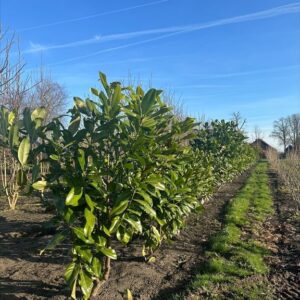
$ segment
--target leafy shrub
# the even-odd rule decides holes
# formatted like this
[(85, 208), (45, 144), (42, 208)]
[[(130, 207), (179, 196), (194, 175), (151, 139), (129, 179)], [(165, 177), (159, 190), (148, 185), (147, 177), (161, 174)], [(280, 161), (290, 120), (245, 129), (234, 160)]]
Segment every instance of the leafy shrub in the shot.
[(201, 150), (210, 158), (212, 167), (212, 174), (214, 178), (214, 185), (217, 186), (223, 183), (231, 180), (235, 176), (245, 170), (252, 162), (256, 160), (256, 155), (254, 151), (246, 142), (246, 138), (242, 132), (238, 128), (236, 122), (222, 120), (220, 121), (216, 120), (211, 122), (207, 122), (197, 130), (197, 136), (192, 143), (193, 148)]
[[(104, 74), (100, 73), (103, 90), (90, 89), (97, 100), (74, 98), (74, 107), (68, 111), (69, 123), (66, 125), (62, 117), (54, 118), (50, 123), (43, 126), (34, 118), (36, 110), (30, 115), (26, 109), (22, 127), (18, 130), (19, 138), (28, 136), (31, 150), (27, 158), (27, 164), (32, 174), (33, 188), (42, 192), (50, 190), (53, 203), (57, 213), (56, 220), (59, 231), (45, 249), (50, 249), (65, 239), (70, 241), (72, 260), (65, 271), (65, 278), (72, 291), (72, 297), (75, 298), (78, 284), (85, 299), (96, 294), (101, 285), (109, 276), (111, 259), (117, 259), (117, 254), (112, 245), (112, 241), (118, 241), (125, 245), (131, 242), (134, 238), (139, 237), (143, 244), (143, 254), (147, 259), (164, 239), (170, 238), (178, 233), (183, 226), (186, 217), (201, 205), (198, 199), (211, 195), (217, 185), (231, 179), (234, 175), (248, 167), (253, 161), (254, 157), (245, 143), (242, 134), (230, 123), (216, 121), (200, 130), (192, 118), (178, 119), (169, 107), (160, 100), (160, 90), (151, 89), (145, 93), (141, 88), (123, 87), (118, 82), (108, 83)], [(49, 171), (42, 175), (38, 169), (40, 163), (47, 164)]]

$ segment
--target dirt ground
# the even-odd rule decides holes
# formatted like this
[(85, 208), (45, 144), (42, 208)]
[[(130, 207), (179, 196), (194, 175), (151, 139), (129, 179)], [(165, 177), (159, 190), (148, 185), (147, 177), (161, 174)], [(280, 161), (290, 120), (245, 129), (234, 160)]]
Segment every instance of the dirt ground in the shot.
[(275, 295), (277, 300), (296, 299), (300, 299), (300, 216), (296, 217), (294, 216), (295, 206), (287, 192), (282, 187), (275, 172), (270, 172), (269, 174), (273, 190), (276, 213), (267, 225), (270, 232), (273, 237), (274, 249), (273, 254), (270, 258), (269, 262), (271, 270), (269, 279), (275, 291)]
[[(140, 255), (141, 251), (138, 241), (125, 248), (118, 251), (118, 261), (113, 262), (111, 277), (102, 287), (102, 291), (98, 298), (104, 300), (115, 300), (124, 299), (126, 289), (130, 289), (135, 299), (170, 299), (173, 294), (180, 292), (193, 277), (195, 271), (204, 261), (204, 252), (209, 238), (221, 228), (223, 209), (225, 205), (243, 185), (248, 175), (247, 171), (232, 182), (222, 187), (206, 205), (204, 212), (198, 215), (192, 215), (187, 222), (187, 226), (180, 235), (164, 245), (155, 253), (156, 259), (155, 263), (147, 263), (143, 262)], [(65, 266), (69, 260), (67, 251), (68, 245), (63, 245), (58, 249), (39, 257), (39, 250), (45, 246), (51, 235), (47, 230), (42, 229), (42, 224), (52, 216), (41, 207), (38, 199), (31, 199), (25, 198), (20, 200), (19, 207), (17, 211), (0, 210), (0, 300), (21, 299), (68, 299), (69, 292), (64, 283), (63, 275)], [(299, 299), (299, 226), (295, 223), (286, 220), (286, 209), (290, 209), (289, 202), (285, 205), (281, 204), (284, 198), (276, 189), (277, 212), (275, 217), (267, 222), (266, 227), (272, 236), (274, 255), (269, 258), (269, 262), (272, 267), (270, 278), (278, 296), (276, 299)], [(4, 199), (1, 199), (0, 207), (4, 207)], [(274, 186), (278, 180), (273, 176)]]
[[(181, 293), (180, 299), (189, 300), (212, 299), (232, 299), (283, 300), (296, 300), (300, 299), (300, 216), (295, 216), (295, 211), (296, 207), (287, 191), (283, 189), (276, 173), (272, 171), (269, 171), (270, 186), (272, 190), (275, 213), (267, 218), (263, 225), (257, 228), (255, 233), (252, 237), (256, 240), (261, 242), (270, 250), (270, 254), (264, 258), (268, 264), (270, 271), (268, 275), (261, 275), (247, 276), (246, 278), (238, 280), (234, 283), (217, 284), (210, 290), (200, 288), (196, 290)], [(261, 291), (259, 296), (254, 296), (254, 289), (259, 289), (265, 293), (261, 299)], [(233, 294), (227, 290), (235, 291), (238, 290), (240, 294), (244, 289), (243, 295)], [(230, 289), (227, 288), (230, 284)]]

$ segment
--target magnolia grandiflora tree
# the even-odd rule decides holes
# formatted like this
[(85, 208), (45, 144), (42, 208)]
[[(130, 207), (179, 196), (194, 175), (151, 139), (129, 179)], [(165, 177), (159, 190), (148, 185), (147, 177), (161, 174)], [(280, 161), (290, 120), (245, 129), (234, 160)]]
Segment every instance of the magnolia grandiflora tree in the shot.
[(117, 254), (110, 241), (117, 239), (121, 244), (127, 244), (136, 236), (141, 236), (144, 243), (144, 256), (151, 255), (152, 251), (159, 246), (162, 240), (177, 233), (182, 226), (186, 216), (199, 205), (196, 194), (192, 190), (191, 178), (187, 174), (185, 165), (190, 157), (191, 149), (185, 145), (185, 141), (193, 137), (194, 121), (190, 118), (180, 121), (172, 114), (170, 108), (163, 104), (159, 97), (160, 91), (151, 88), (146, 94), (142, 89), (122, 88), (119, 83), (108, 84), (103, 73), (99, 75), (105, 92), (92, 89), (92, 93), (98, 98), (97, 102), (87, 99), (75, 98), (75, 105), (70, 111), (71, 121), (66, 128), (58, 117), (44, 128), (44, 150), (47, 155), (50, 166), (50, 173), (43, 179), (33, 184), (34, 189), (43, 190), (47, 187), (53, 191), (55, 205), (61, 220), (65, 225), (63, 230), (55, 236), (49, 248), (65, 238), (71, 239), (72, 261), (67, 268), (65, 277), (72, 290), (72, 297), (76, 299), (76, 286), (80, 286), (84, 298), (89, 298), (91, 294), (95, 295), (102, 284), (110, 276), (110, 259), (117, 259)]

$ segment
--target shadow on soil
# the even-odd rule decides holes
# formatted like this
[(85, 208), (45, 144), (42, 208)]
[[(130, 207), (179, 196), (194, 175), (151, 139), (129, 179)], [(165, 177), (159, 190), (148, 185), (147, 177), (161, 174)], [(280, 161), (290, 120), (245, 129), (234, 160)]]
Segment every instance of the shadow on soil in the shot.
[(48, 254), (47, 253), (42, 256), (38, 255), (41, 249), (45, 248), (52, 236), (53, 231), (43, 231), (41, 222), (17, 221), (11, 221), (4, 217), (0, 216), (0, 257), (16, 260), (20, 259), (33, 262), (54, 263), (61, 264), (61, 259), (67, 258), (68, 244), (61, 244), (56, 250)]
[(62, 295), (60, 296), (64, 296), (61, 290), (58, 289), (61, 287), (54, 285), (50, 284), (46, 284), (42, 281), (28, 280), (29, 281), (6, 279), (0, 278), (0, 290), (1, 300), (22, 299), (27, 299), (15, 295), (24, 293), (40, 297), (44, 297), (47, 298)]

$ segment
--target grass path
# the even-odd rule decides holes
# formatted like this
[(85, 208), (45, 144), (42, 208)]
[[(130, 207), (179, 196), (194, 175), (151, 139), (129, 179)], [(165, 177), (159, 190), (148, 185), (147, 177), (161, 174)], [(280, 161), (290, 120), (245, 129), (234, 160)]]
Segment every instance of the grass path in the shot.
[[(272, 293), (264, 279), (269, 269), (263, 258), (269, 254), (268, 248), (257, 238), (266, 218), (274, 213), (272, 195), (267, 174), (268, 166), (266, 162), (259, 162), (249, 177), (245, 185), (240, 191), (228, 204), (226, 208), (223, 227), (221, 231), (211, 238), (208, 248), (205, 254), (207, 259), (194, 278), (189, 287), (189, 296), (185, 296), (185, 299), (254, 299), (272, 299)], [(174, 298), (182, 299), (183, 294)], [(195, 298), (198, 294), (202, 298)], [(262, 277), (258, 281), (257, 277)]]

